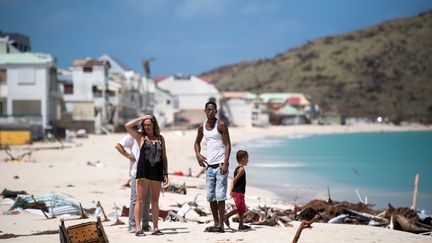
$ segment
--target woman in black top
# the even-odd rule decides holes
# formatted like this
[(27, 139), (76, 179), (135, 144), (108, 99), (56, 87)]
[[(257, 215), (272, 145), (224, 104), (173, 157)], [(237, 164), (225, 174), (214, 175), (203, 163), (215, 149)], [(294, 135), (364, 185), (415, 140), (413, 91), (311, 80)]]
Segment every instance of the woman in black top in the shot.
[[(149, 187), (151, 191), (151, 206), (154, 231), (151, 235), (160, 235), (164, 234), (158, 229), (158, 223), (159, 207), (158, 202), (160, 193), (161, 181), (166, 185), (168, 184), (167, 161), (165, 141), (162, 135), (160, 135), (160, 130), (156, 118), (151, 115), (145, 115), (145, 116), (134, 119), (126, 123), (125, 127), (128, 133), (137, 141), (140, 146), (140, 154), (137, 166), (136, 183), (137, 199), (134, 210), (135, 220), (137, 231), (134, 235), (139, 236), (143, 236), (145, 235), (140, 226), (141, 209)], [(134, 129), (134, 125), (140, 121), (143, 131), (141, 133)]]

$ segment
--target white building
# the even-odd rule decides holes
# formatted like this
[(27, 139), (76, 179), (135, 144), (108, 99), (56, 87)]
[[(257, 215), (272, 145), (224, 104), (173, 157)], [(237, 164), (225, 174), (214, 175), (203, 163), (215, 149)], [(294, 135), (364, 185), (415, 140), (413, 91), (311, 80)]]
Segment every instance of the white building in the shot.
[(178, 106), (178, 99), (177, 97), (172, 95), (168, 92), (156, 87), (155, 92), (155, 101), (154, 114), (158, 120), (161, 127), (165, 127), (170, 124), (172, 126), (174, 126), (175, 118), (175, 114), (179, 111)]
[(205, 80), (195, 76), (184, 77), (178, 76), (170, 76), (158, 82), (157, 85), (162, 89), (169, 91), (173, 95), (177, 96), (179, 100), (179, 110), (194, 110), (196, 109), (203, 110), (205, 103), (212, 99), (219, 105), (219, 99), (220, 97), (219, 92), (214, 85)]
[(111, 108), (108, 101), (110, 95), (108, 77), (108, 69), (110, 65), (107, 61), (103, 60), (87, 59), (82, 60), (75, 60), (71, 69), (72, 83), (67, 83), (63, 85), (63, 92), (66, 105), (66, 109), (71, 115), (71, 119), (81, 123), (75, 123), (80, 126), (76, 128), (84, 128), (91, 132), (101, 133), (104, 125), (108, 124), (111, 114)]
[(142, 87), (143, 87), (142, 75), (132, 70), (116, 59), (106, 54), (104, 54), (98, 59), (108, 61), (110, 65), (108, 72), (109, 83), (108, 88), (111, 92), (108, 100), (113, 112), (110, 121), (117, 129), (124, 129), (124, 123), (129, 120), (138, 116), (138, 115), (143, 113), (145, 98), (145, 92)]
[(203, 112), (205, 103), (212, 99), (219, 107), (220, 96), (219, 92), (214, 85), (203, 79), (195, 76), (184, 77), (180, 76), (171, 76), (157, 82), (157, 86), (162, 89), (167, 91), (178, 99), (178, 108), (179, 112), (176, 117), (180, 122), (184, 121), (193, 124), (203, 121), (205, 117)]
[(58, 87), (56, 76), (56, 63), (54, 58), (47, 54), (27, 53), (10, 53), (8, 54), (0, 54), (0, 114), (8, 117), (2, 118), (1, 123), (16, 124), (22, 123), (26, 125), (40, 127), (41, 131), (45, 131), (51, 129), (53, 124), (61, 118), (62, 106), (62, 97)]

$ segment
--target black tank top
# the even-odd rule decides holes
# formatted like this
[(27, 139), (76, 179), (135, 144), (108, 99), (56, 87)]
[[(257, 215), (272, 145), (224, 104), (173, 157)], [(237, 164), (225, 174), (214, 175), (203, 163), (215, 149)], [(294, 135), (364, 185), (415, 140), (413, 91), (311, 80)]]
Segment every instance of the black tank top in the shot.
[[(245, 169), (243, 175), (239, 178), (233, 187), (232, 192), (234, 192), (245, 193), (246, 183), (246, 172)], [(239, 167), (237, 167), (234, 172), (234, 178), (237, 175)]]
[(163, 167), (162, 156), (163, 150), (162, 145), (160, 141), (154, 143), (146, 138), (140, 150), (140, 154), (137, 167), (137, 171), (136, 178), (138, 179), (142, 178), (159, 181), (163, 181)]

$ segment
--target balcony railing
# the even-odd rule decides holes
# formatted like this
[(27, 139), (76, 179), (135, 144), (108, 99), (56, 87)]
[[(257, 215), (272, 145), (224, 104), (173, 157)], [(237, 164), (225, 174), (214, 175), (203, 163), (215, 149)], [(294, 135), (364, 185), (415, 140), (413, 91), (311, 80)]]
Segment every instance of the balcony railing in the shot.
[(31, 126), (42, 126), (42, 117), (40, 116), (29, 116), (21, 115), (19, 116), (15, 115), (12, 115), (8, 116), (0, 116), (0, 125), (12, 125)]

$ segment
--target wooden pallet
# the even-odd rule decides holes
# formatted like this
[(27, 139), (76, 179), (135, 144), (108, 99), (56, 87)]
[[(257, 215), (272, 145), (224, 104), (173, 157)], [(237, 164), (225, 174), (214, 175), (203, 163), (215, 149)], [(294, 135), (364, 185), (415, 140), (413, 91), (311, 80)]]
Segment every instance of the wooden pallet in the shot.
[(67, 227), (65, 227), (64, 220), (65, 219), (61, 219), (61, 225), (59, 226), (60, 230), (60, 242), (63, 243), (109, 243), (108, 239), (104, 231), (103, 226), (101, 222), (100, 217), (97, 217), (97, 222), (88, 222)]

